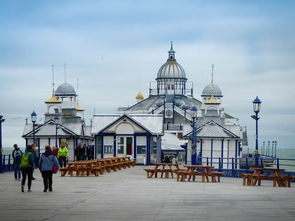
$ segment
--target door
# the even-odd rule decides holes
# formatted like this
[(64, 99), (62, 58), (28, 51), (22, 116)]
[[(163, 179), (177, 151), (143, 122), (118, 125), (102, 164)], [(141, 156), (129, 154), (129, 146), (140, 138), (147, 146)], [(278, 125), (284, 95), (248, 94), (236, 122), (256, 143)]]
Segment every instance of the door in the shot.
[(117, 141), (117, 156), (130, 156), (132, 155), (133, 143), (133, 137), (118, 136)]

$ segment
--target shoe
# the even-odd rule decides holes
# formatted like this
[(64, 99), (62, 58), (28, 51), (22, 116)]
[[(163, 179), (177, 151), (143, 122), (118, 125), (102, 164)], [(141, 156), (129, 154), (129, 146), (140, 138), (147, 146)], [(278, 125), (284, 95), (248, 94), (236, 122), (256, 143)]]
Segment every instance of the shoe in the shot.
[(44, 189), (43, 192), (47, 192), (47, 189)]
[(28, 189), (28, 192), (32, 192), (31, 189)]
[(32, 177), (32, 180), (36, 180), (36, 178)]
[(51, 188), (50, 187), (49, 192), (52, 192), (54, 190)]
[(21, 186), (21, 192), (24, 192), (24, 186)]

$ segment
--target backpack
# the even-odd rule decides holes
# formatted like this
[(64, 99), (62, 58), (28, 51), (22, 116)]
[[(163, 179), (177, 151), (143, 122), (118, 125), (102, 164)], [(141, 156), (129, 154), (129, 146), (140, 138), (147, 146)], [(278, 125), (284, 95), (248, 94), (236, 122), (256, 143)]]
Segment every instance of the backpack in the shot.
[(29, 156), (33, 153), (30, 152), (28, 153), (24, 153), (21, 158), (21, 167), (24, 168), (28, 168), (26, 167), (30, 166), (29, 161)]
[(16, 151), (14, 156), (15, 162), (20, 163), (21, 161), (22, 155), (20, 151)]

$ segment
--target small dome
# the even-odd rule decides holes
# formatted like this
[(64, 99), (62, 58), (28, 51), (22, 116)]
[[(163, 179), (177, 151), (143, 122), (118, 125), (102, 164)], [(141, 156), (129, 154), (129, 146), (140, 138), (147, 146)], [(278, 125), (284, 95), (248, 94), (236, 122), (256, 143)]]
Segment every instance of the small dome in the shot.
[(210, 97), (212, 96), (217, 97), (221, 97), (223, 96), (222, 93), (221, 89), (215, 84), (211, 83), (204, 88), (201, 96), (204, 97)]
[(75, 88), (74, 90), (73, 86), (67, 83), (65, 83), (61, 84), (57, 89), (56, 88), (55, 95), (60, 96), (71, 96), (76, 95)]
[(143, 100), (144, 98), (143, 94), (140, 92), (139, 92), (136, 97), (137, 100)]

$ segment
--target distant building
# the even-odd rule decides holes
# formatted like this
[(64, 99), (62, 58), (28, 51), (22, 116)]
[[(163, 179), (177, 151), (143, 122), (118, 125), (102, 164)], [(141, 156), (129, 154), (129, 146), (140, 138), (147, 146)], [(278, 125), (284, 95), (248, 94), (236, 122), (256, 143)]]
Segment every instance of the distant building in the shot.
[(139, 164), (149, 164), (159, 162), (161, 150), (161, 136), (163, 135), (162, 122), (163, 119), (161, 115), (139, 114), (135, 114), (125, 115), (118, 114), (114, 115), (94, 115), (92, 126), (92, 135), (94, 133), (97, 158), (107, 158), (115, 156), (128, 156), (133, 159)]
[[(66, 141), (68, 145), (70, 156), (69, 155), (70, 160), (74, 160), (74, 150), (78, 143), (84, 144), (92, 144), (91, 130), (91, 126), (85, 124), (84, 117), (84, 110), (80, 106), (77, 97), (78, 97), (73, 86), (65, 82), (58, 87), (55, 92), (53, 88), (52, 96), (49, 100), (45, 101), (47, 108), (45, 115), (44, 113), (45, 118), (44, 123), (36, 125), (35, 129), (35, 133), (36, 145), (40, 147), (42, 153), (46, 145), (61, 147), (60, 146), (62, 141)], [(33, 143), (33, 124), (26, 122), (23, 133), (23, 137), (26, 141), (26, 145)]]
[[(137, 102), (133, 105), (129, 107), (120, 107), (117, 111), (118, 114), (139, 114), (162, 115), (162, 124), (164, 132), (161, 145), (161, 155), (174, 155), (183, 155), (179, 159), (191, 164), (191, 142), (192, 120), (191, 109), (193, 105), (201, 111), (201, 115), (197, 120), (197, 137), (198, 141), (197, 148), (197, 152), (198, 156), (207, 157), (227, 157), (229, 158), (241, 156), (241, 144), (247, 144), (247, 134), (246, 129), (240, 126), (238, 118), (233, 117), (225, 112), (221, 102), (223, 97), (221, 89), (213, 82), (213, 69), (211, 83), (206, 86), (201, 94), (202, 102), (193, 97), (193, 83), (188, 81), (184, 70), (180, 64), (176, 62), (175, 52), (171, 43), (171, 48), (168, 52), (168, 59), (160, 68), (157, 75), (156, 82), (150, 82), (149, 95), (145, 100), (140, 92), (136, 97)], [(188, 139), (185, 143), (183, 138)]]

